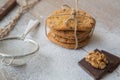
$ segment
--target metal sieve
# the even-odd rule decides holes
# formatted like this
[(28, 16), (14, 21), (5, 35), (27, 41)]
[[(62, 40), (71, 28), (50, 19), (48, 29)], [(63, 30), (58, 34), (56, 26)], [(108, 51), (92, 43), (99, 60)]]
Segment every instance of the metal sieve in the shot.
[(0, 51), (1, 63), (5, 65), (8, 65), (17, 66), (26, 64), (34, 55), (39, 49), (39, 45), (36, 41), (29, 39), (25, 38), (28, 33), (34, 28), (37, 26), (38, 26), (39, 22), (38, 20), (30, 20), (27, 26), (27, 28), (23, 34), (21, 35), (23, 36), (17, 37), (18, 36), (14, 37), (10, 37), (2, 39), (0, 39)]

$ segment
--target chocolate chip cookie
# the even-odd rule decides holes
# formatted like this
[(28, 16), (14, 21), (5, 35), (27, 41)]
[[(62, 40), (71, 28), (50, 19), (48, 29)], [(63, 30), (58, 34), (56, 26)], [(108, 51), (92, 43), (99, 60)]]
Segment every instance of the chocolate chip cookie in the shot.
[[(75, 44), (76, 43), (75, 39), (68, 39), (55, 34), (53, 32), (49, 32), (49, 34), (53, 36), (54, 38), (55, 39), (60, 42), (65, 43), (74, 43)], [(85, 36), (82, 38), (78, 38), (78, 42), (80, 42), (84, 40), (88, 37), (90, 36)]]
[[(70, 49), (74, 49), (76, 45), (75, 43), (64, 43), (60, 42), (54, 38), (54, 36), (49, 33), (48, 34), (48, 39), (54, 43), (62, 47)], [(89, 38), (85, 39), (85, 40), (78, 43), (78, 48), (82, 47), (88, 44), (88, 43), (90, 39), (91, 38)]]
[[(62, 31), (63, 30), (59, 31), (51, 29), (50, 31), (56, 35), (57, 35), (64, 38), (69, 39), (75, 39), (75, 35), (74, 31), (64, 31), (66, 30)], [(88, 36), (91, 31), (77, 31), (77, 35), (78, 39), (84, 38)]]
[[(47, 18), (46, 22), (47, 26), (51, 28), (51, 29), (60, 30), (74, 30), (75, 28), (75, 22), (73, 21), (74, 22), (69, 22), (69, 26), (64, 22), (66, 21), (70, 18), (71, 14), (70, 16), (71, 12), (71, 9), (61, 9), (59, 10), (58, 10), (54, 12)], [(95, 25), (95, 19), (92, 17), (87, 13), (81, 10), (79, 10), (76, 14), (78, 15), (74, 16), (77, 18), (78, 23), (77, 30), (84, 31), (88, 31), (92, 29)]]

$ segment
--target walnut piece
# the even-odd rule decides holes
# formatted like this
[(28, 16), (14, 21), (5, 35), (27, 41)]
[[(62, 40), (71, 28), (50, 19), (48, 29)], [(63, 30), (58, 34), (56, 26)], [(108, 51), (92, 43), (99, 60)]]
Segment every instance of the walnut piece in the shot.
[(97, 51), (91, 51), (85, 58), (85, 60), (89, 63), (94, 67), (99, 69), (103, 69), (107, 66), (108, 62), (108, 61), (105, 55), (104, 54)]

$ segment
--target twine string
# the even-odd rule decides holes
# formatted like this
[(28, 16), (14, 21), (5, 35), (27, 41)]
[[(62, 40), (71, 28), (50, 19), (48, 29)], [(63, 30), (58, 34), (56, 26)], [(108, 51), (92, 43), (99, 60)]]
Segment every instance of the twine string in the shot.
[(28, 2), (26, 2), (26, 4), (24, 6), (20, 5), (22, 7), (19, 7), (18, 12), (17, 10), (16, 14), (10, 22), (5, 26), (3, 27), (5, 28), (1, 28), (0, 31), (0, 39), (3, 38), (8, 35), (10, 31), (14, 28), (19, 19), (25, 11), (26, 11), (32, 8), (39, 0), (36, 0), (28, 4)]
[(75, 0), (75, 4), (76, 8), (75, 7), (77, 13), (78, 9), (78, 0)]
[(71, 9), (71, 8), (68, 4), (64, 4), (60, 7), (63, 9), (67, 9), (65, 8)]
[(78, 25), (78, 20), (76, 18), (77, 13), (76, 9), (72, 8), (71, 14), (69, 15), (72, 15), (68, 18), (69, 19), (64, 22), (67, 24), (69, 24), (69, 21), (73, 20), (75, 23), (74, 35), (75, 39), (75, 48), (73, 49), (77, 49), (78, 47), (78, 40), (77, 31), (78, 27), (77, 29)]
[[(70, 4), (63, 4), (61, 8), (64, 9), (71, 9), (71, 13), (69, 14), (62, 14), (50, 15), (47, 17), (56, 16), (54, 17), (59, 16), (66, 15), (70, 15), (70, 16), (65, 22), (66, 25), (70, 24), (69, 23), (69, 21), (73, 20), (75, 24), (74, 34), (75, 40), (75, 48), (73, 49), (77, 49), (79, 45), (78, 40), (77, 32), (78, 28), (78, 21), (76, 16), (79, 15), (86, 17), (87, 17), (89, 16), (85, 16), (78, 13), (78, 0), (75, 0), (75, 8), (73, 8), (70, 6), (68, 5)], [(45, 34), (48, 38), (47, 32), (48, 34), (47, 29), (47, 24), (45, 20)], [(95, 27), (94, 26), (89, 35), (90, 38), (93, 34), (93, 32)]]
[[(75, 7), (75, 9), (71, 7), (67, 4), (65, 4), (60, 8), (65, 9), (67, 8), (72, 10), (70, 14), (63, 14), (53, 15), (56, 16), (66, 15), (70, 15), (70, 17), (64, 22), (67, 24), (69, 24), (69, 21), (73, 20), (75, 23), (74, 35), (75, 37), (75, 48), (73, 49), (77, 49), (78, 47), (78, 40), (77, 31), (78, 27), (77, 29), (78, 25), (78, 21), (76, 17), (78, 9), (78, 0), (75, 0), (76, 9)], [(45, 34), (48, 38), (47, 31), (47, 24), (45, 20)], [(49, 15), (48, 17), (50, 17)]]
[(45, 20), (45, 34), (48, 38), (48, 35), (47, 32), (48, 34), (47, 29), (47, 24)]

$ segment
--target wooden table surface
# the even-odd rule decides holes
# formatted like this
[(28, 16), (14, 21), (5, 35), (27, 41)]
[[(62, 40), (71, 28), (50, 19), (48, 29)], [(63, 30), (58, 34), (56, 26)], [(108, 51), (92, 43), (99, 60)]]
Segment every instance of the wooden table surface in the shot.
[[(80, 49), (76, 50), (71, 50), (62, 48), (50, 42), (46, 37), (44, 33), (44, 21), (47, 16), (52, 12), (55, 10), (59, 9), (63, 3), (65, 3), (70, 4), (73, 8), (74, 6), (74, 0), (41, 0), (31, 11), (23, 15), (15, 27), (8, 36), (15, 35), (19, 35), (23, 33), (29, 20), (32, 19), (36, 19), (35, 17), (36, 15), (39, 20), (40, 18), (41, 23), (40, 27), (34, 31), (30, 34), (31, 38), (35, 40), (40, 44), (40, 48), (39, 52), (37, 52), (36, 56), (26, 65), (25, 66), (17, 67), (4, 66), (0, 64), (0, 67), (5, 69), (9, 74), (11, 76), (12, 80), (93, 80), (80, 66), (79, 68), (78, 61), (80, 60), (88, 54), (84, 51)], [(79, 0), (79, 9), (80, 9), (84, 10), (92, 15), (96, 20), (96, 26), (93, 37), (88, 45), (83, 48), (87, 50), (88, 51), (90, 51), (96, 49), (96, 48), (105, 50), (111, 52), (111, 53), (120, 57), (120, 8), (120, 0)], [(120, 65), (114, 72), (105, 76), (102, 80), (120, 80)], [(4, 20), (0, 21), (0, 27), (2, 27), (10, 21), (13, 17), (18, 7), (16, 7), (9, 15), (4, 18)], [(5, 0), (0, 0), (0, 6), (3, 5), (3, 4)]]

